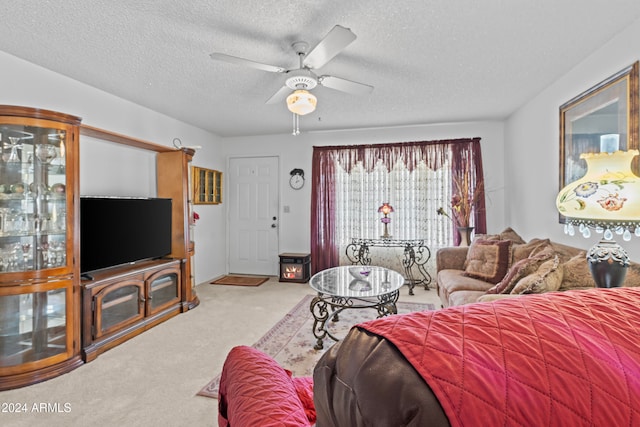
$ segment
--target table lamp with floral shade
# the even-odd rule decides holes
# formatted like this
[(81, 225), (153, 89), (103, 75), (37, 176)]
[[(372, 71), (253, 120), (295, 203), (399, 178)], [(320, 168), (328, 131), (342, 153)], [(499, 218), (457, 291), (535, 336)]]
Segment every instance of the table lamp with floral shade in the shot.
[(604, 151), (597, 153), (584, 153), (579, 156), (587, 162), (587, 173), (582, 178), (570, 183), (561, 190), (556, 199), (557, 210), (566, 218), (565, 233), (574, 236), (576, 227), (585, 238), (589, 238), (592, 230), (603, 235), (601, 240), (587, 251), (587, 261), (596, 286), (606, 288), (622, 286), (629, 263), (629, 258), (625, 250), (613, 240), (614, 234), (621, 235), (624, 241), (630, 241), (633, 233), (640, 238), (640, 178), (631, 171), (632, 159), (639, 154), (638, 150), (619, 151), (611, 149)]
[(390, 239), (392, 236), (388, 232), (388, 225), (391, 221), (387, 214), (394, 212), (393, 207), (388, 203), (383, 203), (378, 209), (378, 213), (383, 213), (383, 218), (380, 219), (383, 224), (383, 235), (380, 237), (383, 239)]

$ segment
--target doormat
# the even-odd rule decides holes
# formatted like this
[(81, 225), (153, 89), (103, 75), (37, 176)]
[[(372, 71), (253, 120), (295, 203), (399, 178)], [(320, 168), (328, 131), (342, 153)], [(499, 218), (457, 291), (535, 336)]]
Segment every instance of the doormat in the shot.
[(260, 276), (253, 276), (231, 275), (225, 275), (209, 283), (212, 284), (225, 285), (246, 286), (258, 286), (262, 284), (267, 281), (270, 277)]
[[(316, 339), (312, 333), (313, 325), (313, 317), (310, 311), (310, 304), (315, 295), (307, 295), (258, 341), (252, 346), (269, 355), (284, 368), (291, 371), (294, 376), (311, 376), (315, 365), (326, 350), (332, 346), (334, 342), (328, 338), (324, 338), (324, 348), (320, 350), (315, 350)], [(352, 325), (373, 319), (378, 316), (374, 308), (345, 310), (341, 313), (339, 322), (330, 322), (329, 328), (332, 334), (340, 338), (345, 337)], [(398, 314), (436, 309), (435, 305), (428, 303), (396, 302)], [(200, 390), (197, 395), (218, 399), (220, 373), (215, 377)]]

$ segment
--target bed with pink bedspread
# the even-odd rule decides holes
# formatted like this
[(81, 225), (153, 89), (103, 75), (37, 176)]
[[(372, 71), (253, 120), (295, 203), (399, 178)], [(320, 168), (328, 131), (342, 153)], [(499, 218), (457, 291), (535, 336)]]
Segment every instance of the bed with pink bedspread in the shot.
[(346, 338), (329, 349), (316, 366), (313, 378), (294, 378), (267, 355), (244, 345), (232, 349), (225, 363), (220, 384), (219, 425), (226, 427), (261, 426), (310, 426), (316, 423), (317, 427), (400, 426), (430, 427), (455, 426), (640, 426), (640, 288), (581, 290), (530, 295), (491, 302), (481, 302), (434, 311), (396, 315), (363, 323), (353, 328)]
[(640, 426), (640, 288), (619, 288), (615, 289), (596, 289), (531, 295), (493, 302), (472, 304), (435, 311), (393, 316), (364, 323), (353, 329), (347, 338), (330, 349), (319, 362), (314, 373), (315, 406), (319, 427), (404, 425), (409, 426), (590, 426)]

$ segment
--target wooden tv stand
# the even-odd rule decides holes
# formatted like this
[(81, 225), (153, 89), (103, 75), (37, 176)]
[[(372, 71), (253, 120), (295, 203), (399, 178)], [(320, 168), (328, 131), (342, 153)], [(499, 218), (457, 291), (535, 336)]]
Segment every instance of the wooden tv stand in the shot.
[(91, 273), (92, 279), (83, 279), (81, 283), (82, 315), (82, 357), (85, 362), (89, 362), (105, 351), (180, 313), (182, 309), (181, 275), (182, 267), (182, 260), (174, 259), (162, 259), (142, 262), (101, 270)]

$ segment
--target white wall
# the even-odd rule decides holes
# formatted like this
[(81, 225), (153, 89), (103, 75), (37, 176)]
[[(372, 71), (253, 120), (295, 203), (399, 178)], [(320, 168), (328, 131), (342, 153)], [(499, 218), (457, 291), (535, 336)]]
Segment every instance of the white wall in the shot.
[[(310, 248), (310, 239), (311, 171), (313, 146), (366, 144), (434, 140), (471, 137), (480, 137), (483, 154), (483, 161), (487, 194), (487, 227), (490, 232), (503, 230), (505, 224), (504, 161), (503, 123), (499, 122), (478, 122), (476, 123), (458, 123), (344, 131), (334, 132), (304, 132), (297, 137), (290, 134), (250, 137), (224, 138), (223, 148), (226, 158), (253, 156), (278, 156), (280, 160), (280, 245), (279, 252), (308, 252)], [(289, 187), (289, 172), (295, 168), (302, 168), (305, 172), (306, 183), (302, 190), (294, 190)], [(284, 206), (289, 206), (290, 212), (284, 213)]]
[[(196, 283), (205, 283), (227, 273), (227, 264), (226, 233), (227, 225), (226, 212), (227, 202), (226, 195), (223, 188), (223, 203), (218, 205), (194, 205), (194, 210), (200, 217), (196, 224), (195, 231), (195, 249), (196, 253), (195, 260)], [(223, 186), (226, 178), (226, 159), (222, 153), (224, 143), (217, 136), (214, 143), (200, 143), (198, 139), (182, 139), (184, 145), (203, 145), (197, 151), (192, 162), (193, 165), (221, 171), (223, 172)]]
[[(160, 144), (170, 145), (176, 136), (186, 145), (203, 145), (194, 158), (195, 165), (226, 171), (228, 158), (234, 156), (279, 156), (281, 165), (280, 208), (280, 251), (305, 252), (310, 248), (310, 187), (312, 145), (343, 145), (472, 137), (481, 137), (488, 199), (487, 209), (488, 231), (495, 232), (510, 224), (525, 238), (548, 236), (557, 241), (588, 248), (595, 241), (564, 235), (558, 221), (554, 203), (558, 185), (558, 109), (560, 105), (593, 85), (637, 60), (640, 48), (629, 41), (640, 40), (640, 21), (636, 21), (605, 46), (597, 50), (581, 64), (525, 105), (505, 122), (457, 123), (334, 132), (311, 132), (295, 137), (289, 134), (239, 138), (223, 138), (129, 102), (1, 52), (0, 65), (3, 77), (0, 81), (1, 103), (11, 105), (21, 105), (49, 109), (83, 117), (83, 123)], [(143, 154), (108, 143), (83, 138), (81, 142), (81, 191), (86, 194), (129, 194), (152, 191), (155, 186), (150, 168), (153, 162)], [(196, 228), (196, 280), (202, 282), (225, 273), (227, 266), (226, 204), (212, 206), (199, 205), (195, 208), (201, 217)], [(294, 168), (304, 168), (308, 184), (299, 192), (288, 187), (289, 171)], [(640, 238), (623, 244), (634, 260), (640, 260)], [(127, 166), (127, 174), (118, 170), (133, 159), (136, 165), (145, 164), (135, 176)], [(289, 206), (291, 212), (284, 214), (283, 206)]]
[[(195, 154), (194, 163), (206, 167), (217, 169), (224, 167), (224, 159), (219, 156), (220, 138), (208, 132), (137, 105), (0, 51), (0, 68), (2, 75), (0, 82), (0, 103), (7, 105), (18, 105), (51, 110), (82, 117), (85, 124), (170, 147), (174, 138), (180, 138), (184, 145), (200, 145), (204, 147)], [(80, 143), (80, 194), (96, 195), (155, 196), (155, 156), (146, 151), (88, 138), (82, 137)], [(195, 230), (196, 252), (195, 273), (198, 283), (225, 273), (225, 247), (221, 236), (225, 235), (225, 224), (222, 209), (196, 207), (201, 218)]]
[[(447, 124), (335, 132), (304, 133), (297, 138), (289, 134), (244, 138), (222, 138), (22, 60), (0, 51), (0, 67), (3, 71), (3, 78), (0, 83), (3, 104), (36, 107), (81, 116), (85, 124), (170, 147), (174, 138), (180, 138), (184, 145), (201, 145), (192, 164), (226, 172), (229, 156), (279, 156), (281, 165), (280, 252), (307, 252), (310, 247), (310, 188), (312, 145), (362, 144), (471, 137), (481, 137), (488, 194), (488, 226), (490, 231), (497, 231), (505, 225), (504, 216), (503, 125), (499, 122)], [(155, 196), (154, 157), (143, 150), (83, 137), (80, 144), (81, 180), (81, 194), (104, 195)], [(222, 205), (195, 205), (200, 218), (195, 229), (196, 252), (195, 267), (196, 281), (201, 283), (227, 272), (227, 206), (224, 192)], [(295, 191), (288, 186), (289, 173), (292, 168), (303, 168), (308, 180), (303, 190)], [(290, 212), (283, 214), (283, 206), (289, 206)]]
[[(506, 174), (508, 201), (506, 208), (505, 219), (525, 238), (549, 236), (553, 240), (587, 249), (599, 239), (595, 236), (587, 240), (580, 236), (570, 237), (564, 235), (563, 228), (558, 222), (558, 214), (555, 208), (555, 198), (559, 190), (559, 106), (603, 80), (635, 62), (640, 57), (640, 19), (619, 34), (606, 45), (597, 50), (580, 64), (521, 108), (508, 119), (505, 124)], [(619, 237), (618, 242), (627, 250), (633, 261), (640, 261), (640, 239), (635, 238), (630, 242), (624, 242)]]

